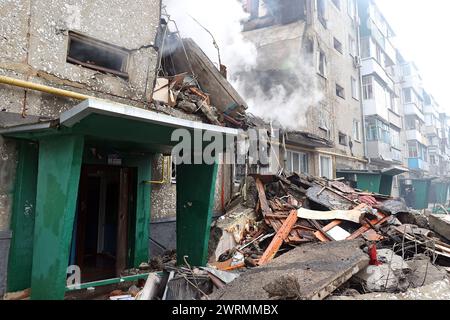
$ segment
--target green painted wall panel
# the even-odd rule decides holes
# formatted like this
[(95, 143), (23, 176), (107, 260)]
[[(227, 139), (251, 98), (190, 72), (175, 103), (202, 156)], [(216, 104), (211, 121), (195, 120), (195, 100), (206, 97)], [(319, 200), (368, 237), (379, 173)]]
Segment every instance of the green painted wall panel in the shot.
[(381, 181), (380, 186), (379, 193), (383, 195), (390, 195), (392, 194), (393, 176), (383, 175), (381, 177)]
[(381, 175), (365, 174), (358, 174), (358, 177), (357, 188), (364, 191), (379, 193), (380, 189), (381, 181)]
[(33, 239), (35, 218), (38, 165), (38, 148), (37, 144), (26, 141), (20, 141), (18, 144), (18, 152), (19, 156), (15, 184), (11, 224), (11, 228), (13, 232), (9, 257), (8, 276), (8, 292), (17, 292), (31, 287), (31, 277), (33, 250)]
[(66, 285), (66, 274), (68, 265), (71, 239), (77, 200), (83, 150), (84, 138), (80, 136), (58, 136), (41, 140), (39, 148), (39, 165), (37, 189), (36, 214), (34, 238), (34, 245), (32, 275), (32, 288), (31, 299), (45, 299), (63, 299)]
[(414, 206), (413, 208), (417, 210), (427, 209), (429, 204), (428, 200), (429, 196), (430, 184), (431, 184), (430, 180), (413, 180), (413, 186), (415, 190), (415, 199)]
[(187, 255), (189, 264), (196, 266), (203, 266), (207, 263), (208, 249), (208, 245), (214, 200), (215, 186), (218, 167), (217, 163), (213, 165), (183, 165), (177, 166), (177, 258), (179, 265), (184, 264), (183, 257)]

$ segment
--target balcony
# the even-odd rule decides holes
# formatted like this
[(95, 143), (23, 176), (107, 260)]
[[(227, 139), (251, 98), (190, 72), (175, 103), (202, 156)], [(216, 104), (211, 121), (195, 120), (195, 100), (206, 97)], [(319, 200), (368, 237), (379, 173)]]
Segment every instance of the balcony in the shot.
[(422, 111), (417, 104), (413, 103), (405, 103), (404, 106), (404, 114), (407, 115), (415, 115), (423, 122), (425, 122), (425, 118), (423, 113)]
[(391, 152), (393, 161), (400, 162), (398, 163), (403, 163), (403, 156), (401, 151), (397, 149), (393, 148), (391, 148)]
[(388, 119), (391, 124), (400, 129), (402, 129), (402, 121), (401, 116), (395, 113), (391, 110), (389, 110), (389, 114)]
[(409, 141), (417, 141), (423, 145), (428, 146), (428, 140), (420, 131), (416, 130), (408, 130), (404, 133), (406, 133), (406, 140)]
[(376, 58), (367, 58), (362, 60), (362, 67), (361, 71), (363, 76), (374, 74), (377, 74), (387, 85), (390, 89), (392, 91), (394, 91), (394, 82), (390, 77), (386, 71), (375, 59)]
[(417, 158), (409, 158), (408, 161), (408, 166), (410, 170), (418, 171), (422, 171), (429, 172), (429, 164), (421, 159)]
[(425, 129), (425, 134), (428, 136), (439, 137), (439, 134), (440, 130), (434, 126), (426, 126)]
[(380, 141), (368, 141), (367, 144), (368, 153), (368, 157), (371, 159), (377, 159), (382, 161), (391, 162), (395, 160), (391, 151), (391, 147), (390, 145)]
[(412, 88), (417, 92), (421, 92), (422, 90), (423, 85), (422, 80), (419, 75), (412, 75), (408, 76), (403, 76), (402, 80), (402, 84), (403, 88)]

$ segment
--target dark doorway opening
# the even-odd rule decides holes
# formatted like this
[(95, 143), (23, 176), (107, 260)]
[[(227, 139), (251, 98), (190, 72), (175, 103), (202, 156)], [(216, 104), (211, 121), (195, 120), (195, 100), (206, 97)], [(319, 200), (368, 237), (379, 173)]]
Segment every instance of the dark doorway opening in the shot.
[(82, 169), (79, 188), (77, 212), (74, 227), (70, 265), (79, 265), (81, 272), (81, 279), (82, 283), (117, 277), (130, 265), (130, 254), (132, 250), (129, 239), (133, 232), (132, 228), (134, 220), (133, 212), (135, 195), (136, 191), (133, 187), (137, 173), (133, 169), (112, 166), (84, 165)]

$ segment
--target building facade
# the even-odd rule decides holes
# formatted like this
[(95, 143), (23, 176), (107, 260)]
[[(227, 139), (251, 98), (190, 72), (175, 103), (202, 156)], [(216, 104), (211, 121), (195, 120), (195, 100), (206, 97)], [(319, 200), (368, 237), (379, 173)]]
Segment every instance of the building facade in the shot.
[[(199, 115), (189, 114), (173, 107), (154, 103), (154, 88), (165, 75), (161, 66), (162, 53), (160, 47), (166, 33), (161, 22), (161, 1), (72, 1), (61, 4), (53, 1), (8, 0), (0, 3), (0, 185), (0, 293), (31, 289), (31, 299), (63, 299), (68, 289), (66, 279), (70, 270), (84, 282), (119, 277), (128, 269), (149, 261), (150, 236), (149, 227), (152, 220), (169, 219), (173, 226), (163, 234), (174, 242), (181, 262), (186, 254), (194, 266), (206, 264), (210, 226), (214, 208), (221, 208), (232, 192), (223, 190), (231, 183), (231, 170), (219, 169), (218, 163), (183, 164), (176, 167), (176, 180), (171, 175), (171, 162), (161, 158), (169, 158), (175, 145), (171, 135), (177, 129), (212, 131), (225, 136), (236, 136), (237, 130), (211, 124)], [(216, 179), (220, 170), (222, 179)], [(225, 105), (215, 104), (224, 110)]]
[[(299, 91), (304, 95), (316, 96), (318, 98), (298, 103), (293, 107), (302, 110), (303, 119), (290, 131), (306, 132), (329, 142), (326, 149), (313, 143), (314, 147), (305, 143), (293, 143), (287, 134), (284, 140), (286, 148), (280, 166), (285, 168), (287, 172), (298, 171), (314, 175), (335, 178), (336, 170), (354, 168), (362, 169), (366, 166), (361, 101), (359, 46), (358, 42), (359, 24), (356, 2), (352, 0), (325, 1), (321, 0), (266, 1), (250, 0), (243, 3), (250, 17), (244, 24), (243, 37), (257, 46), (257, 67), (241, 76), (243, 80), (259, 78), (260, 82), (255, 85), (263, 88), (262, 92), (270, 92), (271, 88), (281, 86), (294, 94)], [(283, 112), (283, 106), (278, 106), (275, 112)]]

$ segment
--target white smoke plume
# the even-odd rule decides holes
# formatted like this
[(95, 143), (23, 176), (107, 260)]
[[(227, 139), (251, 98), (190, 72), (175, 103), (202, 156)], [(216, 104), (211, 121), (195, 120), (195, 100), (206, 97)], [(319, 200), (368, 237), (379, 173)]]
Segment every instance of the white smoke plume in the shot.
[(249, 112), (266, 120), (281, 124), (284, 128), (292, 130), (304, 130), (307, 126), (306, 114), (310, 107), (318, 104), (323, 97), (314, 79), (315, 70), (311, 63), (312, 59), (299, 58), (298, 53), (292, 54), (290, 60), (292, 65), (297, 67), (290, 69), (289, 78), (279, 76), (269, 81), (270, 85), (268, 86), (267, 78), (263, 81), (258, 72), (258, 50), (254, 44), (244, 39), (242, 32), (242, 21), (248, 18), (248, 14), (243, 9), (242, 0), (162, 0), (169, 15), (176, 21), (182, 37), (192, 38), (218, 67), (218, 54), (211, 37), (193, 18), (212, 33), (220, 48), (222, 64), (227, 66), (230, 81), (247, 103), (249, 107)]

